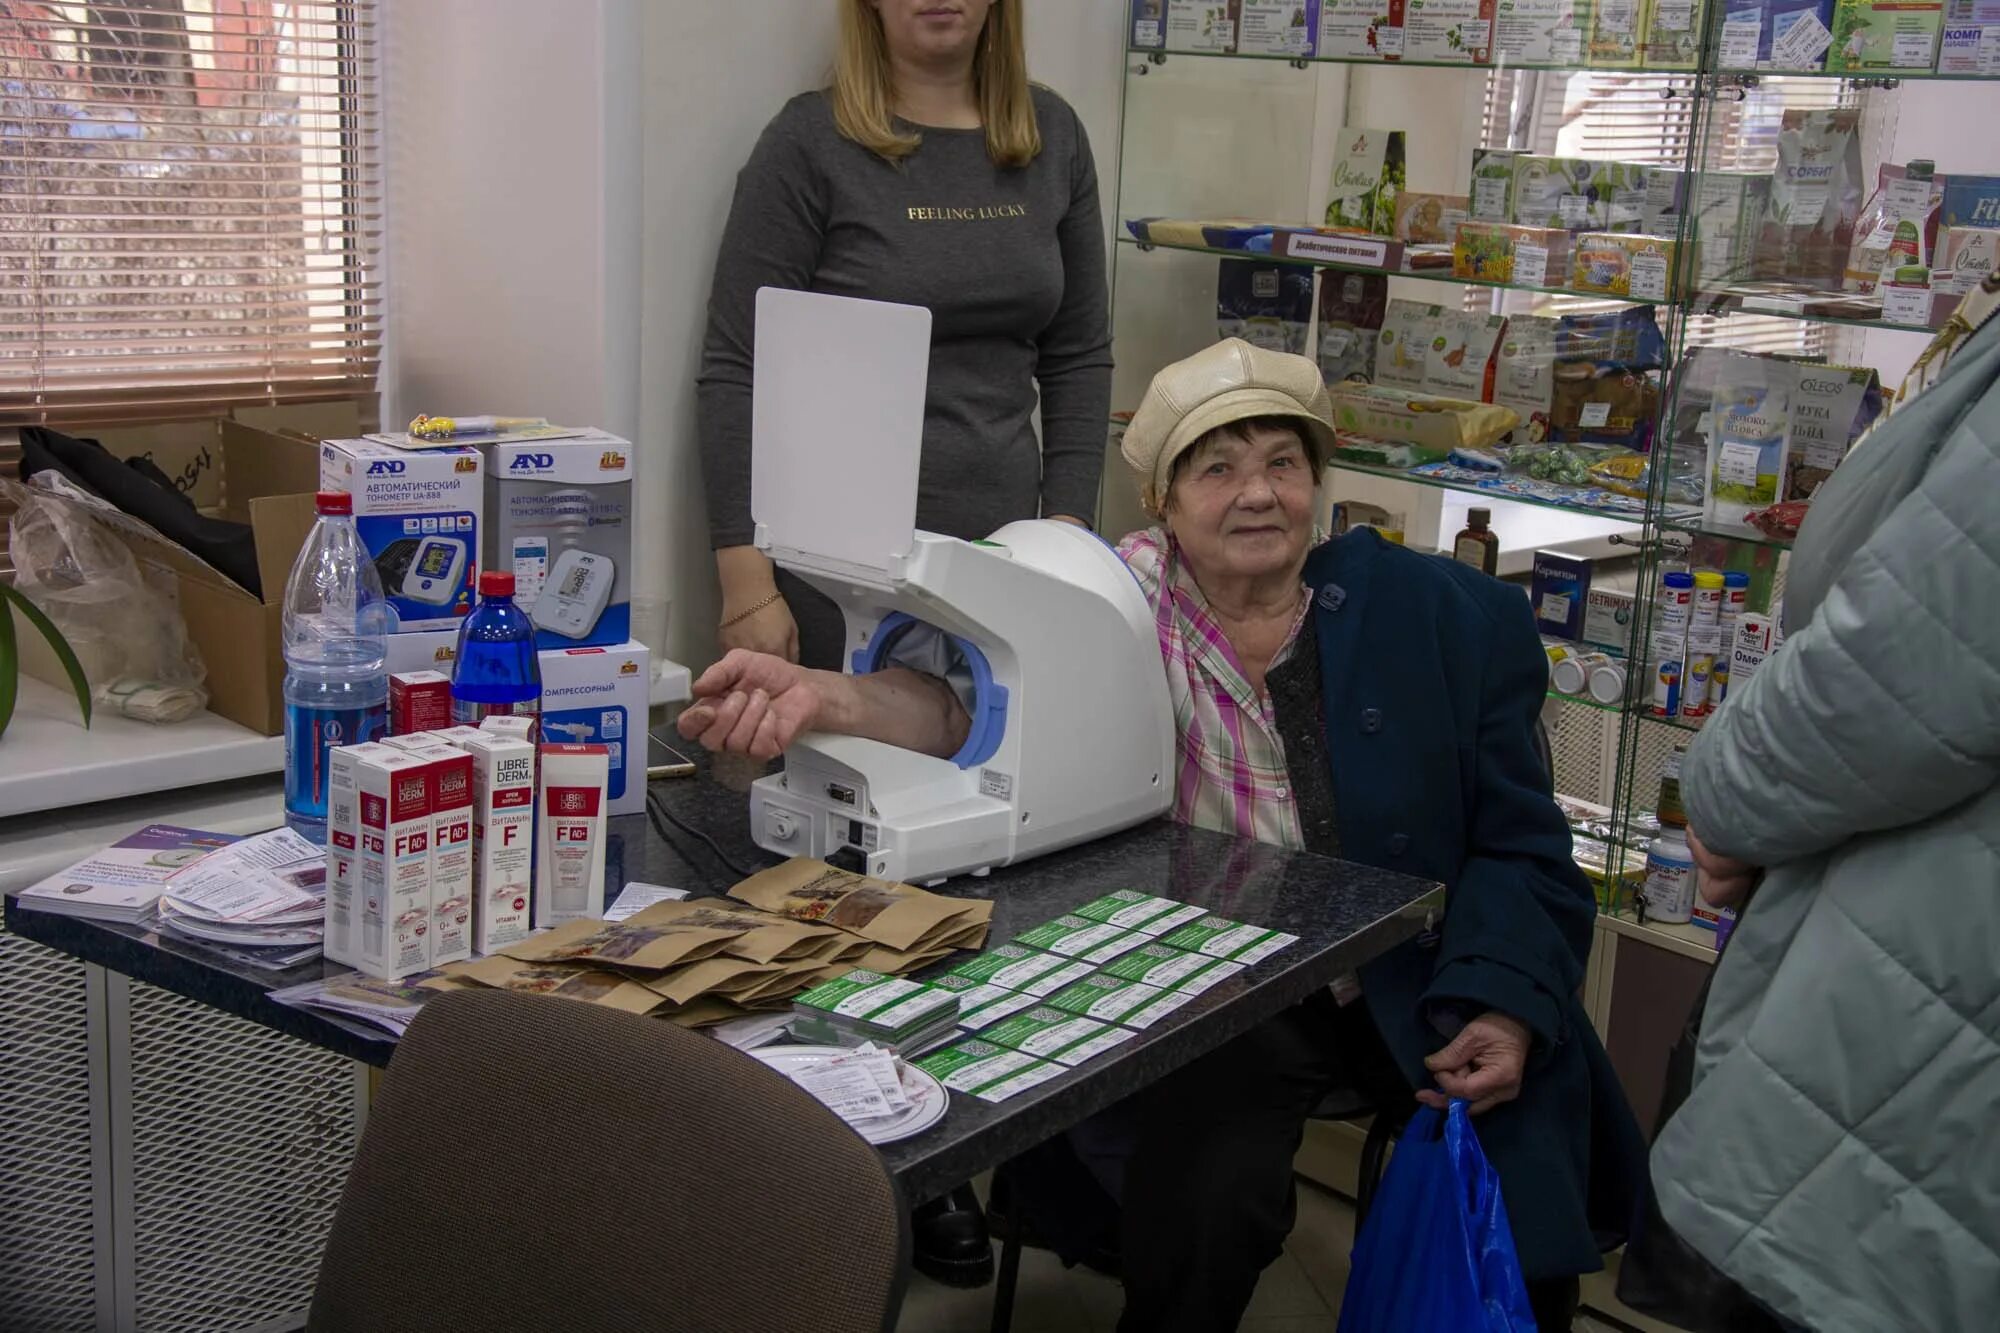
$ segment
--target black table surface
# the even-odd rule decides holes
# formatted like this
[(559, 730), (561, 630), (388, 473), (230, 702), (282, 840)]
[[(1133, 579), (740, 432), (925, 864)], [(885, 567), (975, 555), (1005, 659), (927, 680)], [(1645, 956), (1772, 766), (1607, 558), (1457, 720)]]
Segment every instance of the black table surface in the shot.
[[(1136, 889), (1198, 905), (1226, 918), (1288, 931), (1300, 940), (1222, 983), (1110, 1052), (997, 1105), (954, 1092), (949, 1113), (935, 1128), (881, 1149), (886, 1165), (909, 1201), (929, 1199), (1082, 1120), (1228, 1041), (1419, 932), (1443, 900), (1443, 888), (1426, 880), (1158, 821), (977, 878), (955, 878), (937, 891), (995, 902), (989, 947), (1115, 889)], [(342, 966), (316, 962), (282, 972), (259, 970), (149, 928), (35, 911), (11, 895), (5, 900), (6, 927), (19, 936), (369, 1064), (387, 1066), (395, 1046), (345, 1023), (272, 1001), (269, 991), (347, 972)], [(721, 894), (741, 876), (686, 829), (633, 814), (609, 821), (606, 885), (645, 881), (688, 890), (691, 895)], [(707, 834), (737, 866), (752, 870), (775, 862), (750, 841), (742, 779), (724, 782), (704, 763), (699, 777), (656, 781), (652, 790), (682, 824)], [(971, 955), (961, 953), (934, 970), (945, 970)]]

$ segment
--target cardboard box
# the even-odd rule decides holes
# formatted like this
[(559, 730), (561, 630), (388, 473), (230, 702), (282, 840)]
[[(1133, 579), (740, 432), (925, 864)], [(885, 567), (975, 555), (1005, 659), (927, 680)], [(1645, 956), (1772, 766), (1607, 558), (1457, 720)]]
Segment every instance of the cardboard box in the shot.
[(478, 732), (455, 741), (471, 757), (473, 768), (474, 913), (472, 947), (477, 954), (491, 954), (526, 938), (530, 931), (534, 864), (533, 827), (535, 819), (536, 750), (531, 741)]
[(431, 822), (431, 849), (429, 965), (435, 967), (469, 958), (472, 952), (474, 881), (473, 830), (473, 758), (466, 750), (433, 739), (425, 747), (411, 752), (425, 760)]
[(377, 745), (354, 761), (359, 817), (358, 895), (360, 914), (350, 962), (359, 972), (385, 980), (395, 980), (429, 968), (432, 913), (430, 899), (431, 857), (430, 760), (421, 755)]
[(375, 564), (399, 631), (452, 629), (471, 609), (479, 564), (478, 523), (483, 504), (482, 457), (475, 448), (454, 448), (408, 451), (362, 438), (325, 441), (320, 448), (320, 487), (351, 494), (360, 541)]
[(1586, 594), (1581, 638), (1582, 642), (1624, 653), (1628, 646), (1636, 599), (1633, 593), (1611, 589), (1589, 588)]
[(1387, 58), (1434, 63), (1489, 64), (1495, 0), (1390, 0), (1389, 23), (1377, 36)]
[(1237, 39), (1237, 19), (1240, 0), (1165, 0), (1164, 46), (1167, 51), (1235, 52)]
[(1129, 43), (1132, 48), (1146, 50), (1158, 50), (1164, 47), (1164, 30), (1165, 0), (1132, 0), (1130, 8)]
[(1313, 58), (1319, 22), (1320, 0), (1240, 0), (1237, 27), (1237, 50), (1238, 54)]
[(1946, 0), (1936, 68), (1939, 73), (1992, 75), (2000, 73), (2000, 0)]
[(1856, 72), (1894, 69), (1931, 71), (1938, 59), (1940, 32), (1944, 24), (1944, 0), (1837, 0), (1832, 23), (1833, 42), (1825, 54), (1825, 67), (1830, 71)]
[(1724, 13), (1720, 31), (1719, 68), (1733, 71), (1756, 69), (1779, 70), (1817, 70), (1825, 67), (1833, 17), (1834, 0), (1723, 0)]
[(447, 630), (399, 633), (387, 637), (386, 667), (392, 674), (405, 672), (436, 671), (450, 678), (455, 661), (458, 632), (455, 628)]
[(378, 753), (380, 746), (370, 744), (336, 747), (329, 752), (326, 899), (323, 948), (327, 960), (352, 966), (356, 965), (360, 895), (359, 840), (361, 831), (356, 770), (359, 762)]
[(1390, 0), (1320, 0), (1318, 35), (1316, 53), (1319, 58), (1357, 61), (1384, 58), (1379, 43), (1379, 31), (1388, 21)]
[(594, 744), (605, 748), (609, 756), (609, 813), (615, 816), (643, 811), (650, 669), (649, 651), (644, 644), (630, 642), (613, 648), (584, 648), (540, 652), (539, 659), (542, 682), (540, 737), (546, 743)]
[(1524, 155), (1515, 150), (1479, 148), (1474, 150), (1470, 174), (1470, 217), (1475, 220), (1508, 224), (1514, 221), (1514, 183), (1516, 159)]
[(392, 672), (389, 677), (389, 733), (398, 737), (430, 732), (451, 725), (450, 677), (436, 671), (424, 670), (408, 672)]
[(1586, 63), (1593, 68), (1629, 68), (1639, 64), (1644, 28), (1641, 0), (1594, 0), (1590, 35), (1586, 53)]
[(1572, 641), (1581, 638), (1587, 601), (1595, 565), (1591, 559), (1553, 551), (1537, 551), (1532, 558), (1531, 596), (1535, 609), (1537, 628), (1544, 634)]
[(1692, 69), (1697, 66), (1706, 12), (1705, 0), (1650, 0), (1647, 6), (1642, 55), (1645, 66), (1655, 69)]
[(1470, 220), (1459, 227), (1453, 246), (1453, 277), (1528, 287), (1561, 286), (1570, 272), (1570, 234), (1564, 229)]
[(515, 602), (535, 622), (539, 648), (624, 644), (631, 637), (630, 599), (632, 551), (634, 452), (628, 441), (597, 431), (580, 436), (489, 446), (482, 538), (483, 567), (515, 574)]
[(1639, 300), (1661, 302), (1670, 299), (1674, 285), (1677, 241), (1670, 237), (1585, 232), (1576, 239), (1570, 282), (1571, 289), (1581, 292), (1593, 292)]
[(540, 929), (583, 918), (601, 917), (604, 909), (605, 813), (608, 770), (605, 746), (557, 744), (540, 747), (541, 790), (535, 839), (537, 866), (534, 924)]
[(1590, 18), (1590, 0), (1511, 0), (1496, 7), (1493, 41), (1495, 63), (1575, 66), (1582, 63), (1582, 55)]

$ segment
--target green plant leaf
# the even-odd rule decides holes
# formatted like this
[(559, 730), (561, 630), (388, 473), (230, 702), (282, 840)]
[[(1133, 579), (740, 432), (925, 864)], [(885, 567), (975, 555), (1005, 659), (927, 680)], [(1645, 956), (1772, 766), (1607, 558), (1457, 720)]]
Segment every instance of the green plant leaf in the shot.
[(17, 643), (10, 605), (4, 598), (0, 598), (0, 738), (3, 738), (15, 709), (18, 691), (19, 668)]
[[(89, 727), (92, 717), (91, 689), (80, 663), (71, 647), (53, 622), (22, 593), (9, 585), (0, 585), (0, 602), (10, 602), (37, 628), (59, 659), (76, 695), (85, 727)], [(18, 680), (18, 659), (14, 676)]]

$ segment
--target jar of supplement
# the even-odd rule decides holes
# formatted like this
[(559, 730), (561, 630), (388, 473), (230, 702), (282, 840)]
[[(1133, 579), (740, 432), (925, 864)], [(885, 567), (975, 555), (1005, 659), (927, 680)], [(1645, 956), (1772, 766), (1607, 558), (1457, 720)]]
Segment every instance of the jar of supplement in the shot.
[(1663, 763), (1659, 792), (1655, 815), (1663, 827), (1685, 827), (1687, 820), (1680, 791), (1680, 774), (1687, 747), (1685, 743), (1675, 744)]
[(1683, 636), (1661, 633), (1653, 636), (1648, 664), (1651, 673), (1652, 693), (1648, 709), (1649, 715), (1660, 718), (1673, 718), (1679, 714), (1682, 685), (1682, 670), (1686, 644)]
[(1700, 570), (1693, 574), (1692, 606), (1690, 625), (1699, 628), (1716, 626), (1719, 622), (1724, 586), (1724, 575), (1718, 570)]
[(1644, 883), (1641, 894), (1643, 920), (1667, 924), (1686, 923), (1691, 919), (1695, 893), (1695, 864), (1683, 828), (1667, 827), (1648, 845)]
[(1665, 634), (1684, 634), (1688, 625), (1694, 586), (1694, 576), (1685, 570), (1671, 570), (1664, 573), (1657, 597), (1654, 630)]
[(1583, 693), (1594, 670), (1613, 661), (1608, 654), (1598, 652), (1571, 653), (1554, 665), (1551, 672), (1551, 684), (1557, 692), (1567, 695), (1574, 695)]
[(1738, 571), (1724, 571), (1723, 576), (1723, 597), (1720, 610), (1721, 621), (1725, 626), (1733, 624), (1747, 609), (1747, 599), (1750, 581), (1750, 574)]
[(1711, 712), (1710, 689), (1716, 661), (1721, 650), (1721, 636), (1717, 626), (1702, 626), (1698, 622), (1689, 634), (1680, 698), (1680, 716), (1686, 719), (1702, 718)]

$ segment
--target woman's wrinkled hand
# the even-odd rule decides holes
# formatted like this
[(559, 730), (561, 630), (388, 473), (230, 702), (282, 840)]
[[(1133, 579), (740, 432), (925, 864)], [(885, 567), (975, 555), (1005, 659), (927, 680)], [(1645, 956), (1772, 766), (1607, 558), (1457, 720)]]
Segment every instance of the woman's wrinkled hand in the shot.
[(695, 702), (681, 713), (676, 726), (683, 737), (714, 751), (744, 754), (763, 760), (775, 758), (801, 733), (813, 729), (826, 706), (827, 674), (805, 669), (779, 656), (738, 649), (730, 652), (692, 684)]
[(1719, 854), (1706, 847), (1691, 826), (1687, 831), (1687, 840), (1699, 873), (1698, 888), (1701, 897), (1709, 905), (1718, 909), (1739, 907), (1761, 875), (1761, 869), (1744, 861)]
[(1416, 1098), (1425, 1105), (1443, 1111), (1451, 1098), (1470, 1102), (1469, 1112), (1476, 1116), (1519, 1096), (1532, 1037), (1527, 1026), (1510, 1016), (1492, 1010), (1472, 1019), (1446, 1047), (1426, 1058), (1425, 1064), (1435, 1077), (1440, 1090), (1419, 1090)]

